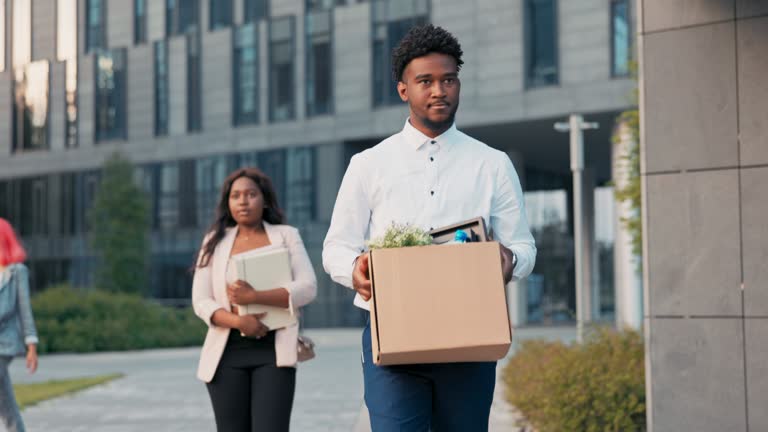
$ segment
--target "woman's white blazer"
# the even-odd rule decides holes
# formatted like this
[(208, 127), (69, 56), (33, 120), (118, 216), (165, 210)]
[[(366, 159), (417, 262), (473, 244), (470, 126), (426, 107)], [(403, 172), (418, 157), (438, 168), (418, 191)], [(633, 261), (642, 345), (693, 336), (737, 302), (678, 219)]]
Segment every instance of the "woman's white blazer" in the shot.
[[(211, 318), (214, 312), (220, 308), (231, 312), (231, 306), (226, 293), (226, 270), (238, 228), (236, 226), (227, 229), (225, 236), (218, 244), (207, 266), (196, 268), (193, 280), (192, 299), (194, 311), (209, 327), (202, 349), (197, 374), (198, 378), (205, 382), (210, 382), (213, 378), (227, 341), (231, 329), (217, 326), (211, 323)], [(272, 225), (264, 222), (265, 231), (272, 245), (283, 245), (289, 250), (294, 280), (285, 287), (289, 293), (289, 308), (298, 315), (300, 308), (316, 299), (317, 283), (315, 273), (297, 229), (287, 225)], [(275, 341), (276, 363), (278, 367), (295, 367), (297, 362), (297, 347), (298, 325), (276, 330)]]

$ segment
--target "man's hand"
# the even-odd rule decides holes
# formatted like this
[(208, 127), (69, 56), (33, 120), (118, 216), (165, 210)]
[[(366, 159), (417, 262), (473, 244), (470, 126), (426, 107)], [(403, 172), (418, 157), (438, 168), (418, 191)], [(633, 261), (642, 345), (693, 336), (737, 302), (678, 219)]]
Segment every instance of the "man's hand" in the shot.
[(240, 280), (234, 281), (234, 283), (227, 285), (227, 295), (230, 303), (242, 305), (254, 303), (255, 291), (247, 282)]
[(352, 277), (353, 281), (353, 287), (358, 294), (367, 302), (371, 297), (371, 282), (369, 278), (369, 252), (359, 255), (355, 263)]
[(507, 248), (500, 244), (499, 243), (502, 263), (502, 270), (504, 279), (504, 283), (507, 284), (512, 279), (514, 267), (513, 264), (513, 253)]
[(37, 352), (35, 344), (27, 344), (26, 362), (26, 366), (30, 374), (34, 374), (38, 366), (38, 359)]
[(258, 314), (252, 314), (239, 316), (239, 321), (238, 328), (243, 335), (250, 337), (254, 337), (258, 339), (266, 335), (269, 330), (269, 328), (261, 322), (261, 319), (265, 317), (267, 313), (266, 312)]

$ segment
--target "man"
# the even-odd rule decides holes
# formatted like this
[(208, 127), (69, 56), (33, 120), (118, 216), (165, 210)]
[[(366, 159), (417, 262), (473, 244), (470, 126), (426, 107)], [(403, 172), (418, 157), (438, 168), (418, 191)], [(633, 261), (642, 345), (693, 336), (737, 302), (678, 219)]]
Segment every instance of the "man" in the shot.
[[(365, 241), (381, 236), (392, 222), (413, 224), (426, 230), (481, 216), (489, 224), (501, 246), (500, 251), (505, 282), (527, 276), (534, 266), (536, 251), (524, 211), (522, 192), (518, 177), (508, 156), (458, 131), (453, 120), (459, 105), (460, 83), (458, 74), (462, 63), (462, 50), (456, 38), (440, 27), (426, 25), (412, 28), (393, 52), (393, 72), (401, 99), (409, 105), (410, 116), (402, 131), (352, 158), (340, 188), (323, 251), (323, 265), (333, 280), (357, 291), (354, 304), (367, 310), (371, 291)], [(373, 431), (486, 431), (495, 383), (495, 362), (458, 363), (376, 366), (371, 359), (370, 325), (363, 331), (363, 363), (365, 394)]]

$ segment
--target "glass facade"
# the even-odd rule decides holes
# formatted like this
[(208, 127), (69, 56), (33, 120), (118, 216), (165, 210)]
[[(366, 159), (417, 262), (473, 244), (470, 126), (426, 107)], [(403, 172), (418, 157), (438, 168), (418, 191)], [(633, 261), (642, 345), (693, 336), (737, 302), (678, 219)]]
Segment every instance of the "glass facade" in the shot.
[(288, 149), (286, 153), (286, 187), (285, 210), (287, 218), (294, 224), (303, 224), (315, 219), (315, 200), (316, 196), (315, 181), (315, 148)]
[(141, 44), (147, 42), (147, 19), (146, 0), (134, 0), (134, 44)]
[(328, 114), (333, 113), (333, 11), (326, 8), (321, 8), (317, 11), (311, 10), (309, 4), (305, 18), (306, 36), (306, 57), (305, 61), (306, 71), (306, 111), (308, 116)]
[(397, 104), (402, 102), (397, 92), (396, 83), (392, 75), (391, 55), (392, 51), (412, 26), (429, 23), (429, 4), (427, 0), (376, 0), (372, 1), (373, 33), (373, 106), (380, 106)]
[(172, 36), (182, 34), (192, 31), (199, 31), (200, 27), (200, 9), (199, 0), (166, 0), (166, 36)]
[(95, 57), (95, 101), (94, 105), (95, 121), (95, 138), (96, 142), (108, 140), (127, 138), (126, 119), (126, 86), (127, 80), (126, 49), (116, 49), (107, 51), (100, 51)]
[(78, 142), (78, 94), (77, 90), (78, 82), (78, 60), (77, 39), (78, 35), (77, 16), (77, 0), (57, 0), (57, 60), (65, 62), (65, 147), (70, 148), (76, 147)]
[(162, 136), (168, 134), (169, 118), (169, 86), (168, 63), (168, 40), (154, 41), (154, 132), (155, 136)]
[(257, 22), (260, 20), (267, 19), (269, 16), (268, 0), (243, 0), (244, 16), (244, 23)]
[(196, 31), (191, 31), (186, 36), (186, 82), (187, 102), (186, 106), (187, 120), (187, 131), (190, 132), (202, 131), (201, 72), (200, 33)]
[(254, 124), (259, 123), (259, 56), (258, 29), (256, 24), (250, 23), (237, 28), (233, 34), (233, 83), (232, 90), (233, 112), (233, 125)]
[(611, 72), (613, 76), (620, 77), (628, 76), (630, 72), (629, 67), (631, 55), (631, 50), (630, 11), (629, 0), (613, 0), (611, 3), (611, 49), (612, 55)]
[(86, 26), (86, 52), (90, 52), (99, 49), (106, 49), (106, 0), (85, 0)]
[[(135, 182), (147, 195), (150, 205), (150, 217), (154, 241), (149, 293), (158, 298), (188, 301), (191, 282), (188, 270), (199, 245), (199, 239), (212, 222), (224, 178), (236, 167), (255, 166), (270, 176), (278, 195), (278, 199), (293, 223), (299, 225), (313, 222), (315, 218), (313, 201), (316, 189), (315, 149), (311, 146), (288, 150), (283, 149), (208, 156), (203, 158), (151, 163), (139, 165), (134, 171)], [(88, 217), (100, 180), (100, 171), (55, 173), (39, 176), (0, 180), (0, 217), (7, 218), (25, 239), (48, 238), (73, 245), (66, 257), (56, 258), (30, 250), (30, 267), (36, 266), (40, 272), (33, 282), (34, 290), (41, 290), (51, 284), (66, 282), (82, 285), (89, 283), (93, 268), (87, 247), (87, 235), (90, 231)], [(189, 233), (195, 243), (180, 246), (176, 236), (181, 233)]]
[(25, 151), (44, 150), (49, 148), (49, 107), (50, 63), (44, 59), (23, 66), (17, 67), (15, 71), (15, 78), (13, 82), (13, 88), (14, 96), (13, 100), (12, 151)]
[(295, 18), (290, 16), (270, 20), (269, 33), (269, 44), (270, 50), (269, 55), (270, 63), (269, 68), (270, 72), (269, 81), (270, 121), (276, 122), (295, 119), (295, 99), (294, 95), (295, 79)]
[(231, 27), (233, 20), (233, 0), (209, 0), (209, 29), (213, 31), (220, 28)]
[[(574, 238), (573, 231), (573, 193), (571, 176), (544, 172), (534, 169), (525, 169), (526, 189), (524, 196), (527, 216), (532, 233), (536, 241), (537, 253), (536, 265), (531, 275), (520, 283), (525, 301), (523, 305), (524, 313), (523, 325), (569, 325), (575, 322), (576, 312)], [(600, 186), (593, 189), (594, 208), (594, 238), (592, 258), (594, 262), (592, 266), (593, 320), (609, 322), (614, 319), (615, 300), (614, 289), (614, 265), (615, 217), (613, 187)]]
[(558, 45), (557, 41), (558, 31), (557, 5), (555, 0), (525, 0), (525, 58), (526, 86), (533, 87), (556, 85), (559, 79), (558, 70)]

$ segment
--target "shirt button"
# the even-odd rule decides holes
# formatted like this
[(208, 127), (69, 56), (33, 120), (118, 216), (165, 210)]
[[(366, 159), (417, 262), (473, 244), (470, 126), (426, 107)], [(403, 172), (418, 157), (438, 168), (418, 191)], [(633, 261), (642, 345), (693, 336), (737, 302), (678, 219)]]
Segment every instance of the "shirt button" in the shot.
[(437, 143), (437, 142), (433, 140), (432, 139), (431, 144), (433, 144), (433, 145)]
[(435, 192), (434, 191), (430, 191), (430, 194), (433, 195), (434, 195)]
[(432, 157), (430, 157), (430, 161), (434, 161), (434, 158)]

